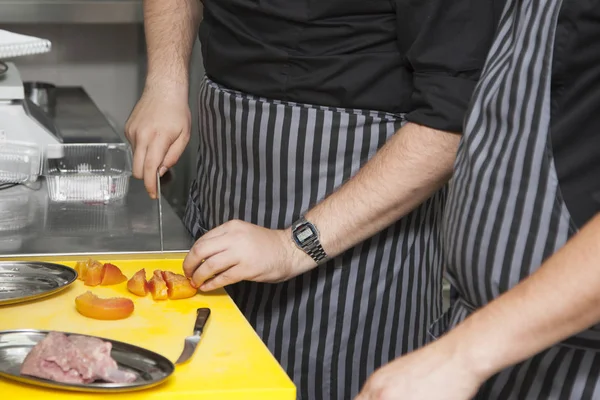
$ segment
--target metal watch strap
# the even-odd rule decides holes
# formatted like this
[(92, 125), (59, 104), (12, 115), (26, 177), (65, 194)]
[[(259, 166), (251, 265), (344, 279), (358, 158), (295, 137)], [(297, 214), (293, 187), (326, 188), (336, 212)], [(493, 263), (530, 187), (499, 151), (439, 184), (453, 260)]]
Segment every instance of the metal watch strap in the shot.
[(322, 262), (326, 261), (328, 257), (321, 244), (319, 240), (318, 229), (312, 223), (308, 222), (303, 215), (292, 225), (292, 235), (294, 235), (297, 228), (302, 225), (309, 224), (313, 227), (316, 232), (316, 237), (311, 242), (304, 246), (299, 246), (295, 240), (296, 245), (313, 259), (317, 264), (321, 264)]
[(305, 250), (305, 251), (318, 265), (327, 259), (327, 255), (322, 247), (322, 246), (319, 241), (315, 241), (317, 242), (313, 242), (311, 247), (306, 249)]

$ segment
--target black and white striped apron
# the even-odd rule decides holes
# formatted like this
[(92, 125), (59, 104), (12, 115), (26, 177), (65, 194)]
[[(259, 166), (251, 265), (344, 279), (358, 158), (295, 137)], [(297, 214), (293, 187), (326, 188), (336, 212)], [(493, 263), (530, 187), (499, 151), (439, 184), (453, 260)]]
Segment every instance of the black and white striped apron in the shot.
[[(457, 158), (453, 185), (450, 190), (444, 222), (444, 253), (448, 276), (458, 297), (449, 311), (433, 326), (432, 335), (437, 336), (461, 322), (471, 313), (513, 287), (537, 269), (545, 259), (561, 248), (577, 229), (561, 196), (550, 143), (551, 81), (554, 39), (561, 0), (508, 0), (503, 16), (482, 77), (475, 91)], [(482, 387), (476, 399), (545, 399), (600, 399), (600, 331), (595, 327), (496, 375)]]
[[(428, 341), (427, 328), (441, 313), (441, 259), (439, 229), (446, 192), (442, 190), (408, 216), (384, 231), (313, 271), (281, 284), (267, 284), (244, 282), (229, 287), (228, 292), (297, 386), (299, 400), (353, 399), (368, 376), (379, 366)], [(204, 79), (199, 93), (200, 143), (197, 180), (193, 183), (185, 222), (195, 237), (231, 219), (239, 219), (270, 228), (284, 228), (351, 177), (386, 141), (403, 123), (402, 117), (379, 112), (340, 109), (268, 100), (230, 90)]]

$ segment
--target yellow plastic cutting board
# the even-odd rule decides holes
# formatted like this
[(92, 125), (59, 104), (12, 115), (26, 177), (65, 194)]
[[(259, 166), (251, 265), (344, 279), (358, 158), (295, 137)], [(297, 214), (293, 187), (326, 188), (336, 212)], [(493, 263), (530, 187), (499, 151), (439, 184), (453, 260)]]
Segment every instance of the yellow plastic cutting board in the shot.
[[(56, 330), (95, 335), (134, 344), (164, 355), (174, 362), (183, 348), (183, 339), (192, 332), (197, 307), (210, 307), (212, 312), (201, 341), (191, 361), (176, 368), (175, 373), (168, 381), (157, 387), (137, 392), (110, 394), (113, 399), (157, 399), (290, 400), (295, 399), (295, 387), (224, 290), (209, 294), (199, 294), (191, 299), (154, 302), (151, 297), (141, 298), (127, 292), (126, 283), (114, 286), (88, 288), (78, 281), (68, 289), (51, 297), (28, 303), (0, 307), (0, 330), (17, 329), (31, 329)], [(133, 299), (135, 306), (134, 314), (127, 319), (116, 321), (102, 321), (86, 318), (77, 312), (74, 305), (74, 298), (88, 290), (102, 297), (124, 296)], [(67, 400), (101, 398), (105, 395), (59, 391), (34, 387), (0, 378), (0, 392), (4, 398), (24, 400), (31, 399), (63, 399)], [(139, 256), (128, 257), (123, 255), (116, 257), (97, 256), (100, 261), (113, 263), (121, 268), (124, 274), (130, 277), (139, 269), (145, 268), (148, 276), (156, 269), (166, 270), (181, 273), (182, 257), (179, 255), (164, 259), (144, 259)], [(74, 266), (74, 260), (67, 261), (49, 258), (43, 260)]]

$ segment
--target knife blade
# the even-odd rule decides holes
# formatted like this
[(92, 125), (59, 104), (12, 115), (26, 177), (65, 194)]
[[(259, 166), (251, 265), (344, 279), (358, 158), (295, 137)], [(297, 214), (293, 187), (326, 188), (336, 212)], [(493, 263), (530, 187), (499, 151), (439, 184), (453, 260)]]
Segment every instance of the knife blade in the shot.
[(194, 331), (192, 336), (186, 337), (184, 341), (184, 348), (181, 354), (175, 364), (180, 364), (184, 363), (189, 360), (194, 353), (197, 346), (201, 338), (205, 325), (209, 318), (211, 312), (209, 308), (199, 308), (197, 311), (197, 315), (194, 327)]
[(160, 173), (161, 172), (157, 171), (157, 190), (158, 212), (159, 227), (160, 237), (160, 252), (164, 252), (163, 228), (162, 202), (161, 186), (160, 179)]

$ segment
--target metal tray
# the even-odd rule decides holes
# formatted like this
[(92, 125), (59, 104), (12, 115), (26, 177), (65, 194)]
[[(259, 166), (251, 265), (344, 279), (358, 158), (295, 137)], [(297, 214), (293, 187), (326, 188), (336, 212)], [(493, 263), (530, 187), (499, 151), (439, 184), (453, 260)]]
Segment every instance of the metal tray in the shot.
[(44, 297), (50, 295), (66, 288), (74, 282), (77, 278), (77, 272), (73, 269), (63, 265), (43, 262), (0, 262), (0, 306), (28, 301)]
[[(0, 331), (0, 376), (17, 381), (28, 384), (56, 389), (84, 392), (122, 392), (146, 389), (163, 383), (175, 370), (174, 364), (166, 358), (149, 350), (125, 343), (104, 338), (97, 337), (112, 344), (112, 350), (111, 354), (121, 369), (136, 373), (138, 378), (135, 382), (122, 384), (96, 382), (88, 384), (71, 384), (55, 382), (39, 378), (32, 377), (20, 374), (20, 369), (23, 361), (31, 349), (49, 333), (49, 331), (29, 330), (11, 330), (7, 331)], [(61, 332), (69, 335), (75, 333)]]

